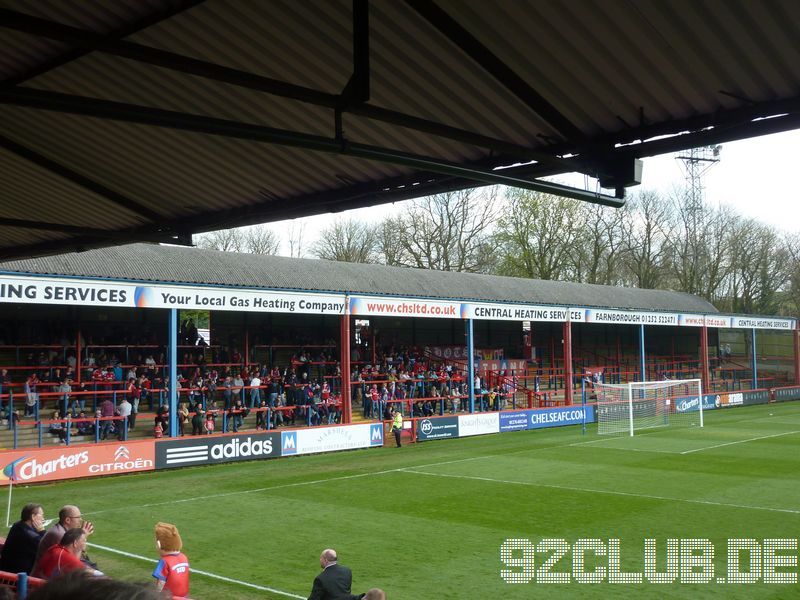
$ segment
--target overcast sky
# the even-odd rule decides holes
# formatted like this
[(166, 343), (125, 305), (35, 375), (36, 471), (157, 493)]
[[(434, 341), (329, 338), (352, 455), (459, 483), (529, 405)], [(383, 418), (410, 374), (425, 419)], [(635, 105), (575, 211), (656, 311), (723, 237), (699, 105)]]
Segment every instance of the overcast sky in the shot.
[[(790, 232), (800, 232), (800, 131), (779, 134), (730, 143), (722, 145), (719, 162), (710, 167), (703, 177), (705, 201), (714, 205), (725, 204), (733, 206), (738, 213)], [(686, 185), (686, 170), (676, 154), (645, 159), (642, 188), (667, 193), (676, 187), (682, 190)], [(284, 239), (290, 227), (305, 223), (304, 247), (307, 256), (310, 245), (317, 236), (313, 233), (331, 224), (332, 216), (328, 214), (269, 225)], [(376, 221), (384, 218), (389, 210), (402, 211), (403, 202), (389, 206), (382, 206), (344, 212), (332, 217)], [(578, 187), (584, 187), (584, 176), (561, 176), (557, 180)], [(288, 245), (284, 242), (281, 254), (289, 255)]]

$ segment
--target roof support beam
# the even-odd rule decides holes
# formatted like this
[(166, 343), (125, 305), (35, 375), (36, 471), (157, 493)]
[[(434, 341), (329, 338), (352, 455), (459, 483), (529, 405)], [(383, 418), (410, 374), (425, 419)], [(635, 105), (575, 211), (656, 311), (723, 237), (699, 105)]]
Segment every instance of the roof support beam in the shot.
[[(346, 102), (339, 96), (195, 59), (98, 34), (5, 9), (0, 9), (0, 27), (7, 28), (83, 47), (75, 58), (91, 51), (98, 51), (171, 70), (225, 83), (252, 90), (328, 108), (341, 110)], [(532, 160), (555, 165), (563, 160), (551, 153), (539, 151), (505, 141), (392, 110), (361, 103), (347, 106), (347, 112), (374, 120), (389, 123), (424, 133), (488, 149), (515, 157), (513, 161), (524, 162)], [(370, 67), (363, 57), (368, 42), (364, 28), (368, 17), (362, 12), (357, 12), (354, 34), (354, 57), (355, 73), (368, 73)], [(16, 79), (4, 83), (11, 85), (18, 83)], [(354, 0), (355, 5), (364, 0)], [(367, 95), (369, 83), (365, 86)]]
[(470, 58), (478, 64), (526, 105), (549, 124), (553, 129), (569, 141), (575, 143), (582, 141), (585, 137), (575, 125), (506, 64), (448, 14), (431, 0), (406, 0), (406, 3), (437, 30), (459, 48)]
[(164, 232), (155, 231), (153, 227), (117, 230), (109, 230), (62, 224), (0, 217), (0, 227), (8, 227), (70, 234), (100, 241), (110, 241), (116, 244), (136, 241), (151, 242), (161, 242), (179, 244), (191, 244), (191, 236), (182, 233)]
[(353, 0), (353, 73), (342, 94), (342, 108), (367, 102), (370, 97), (370, 67), (369, 44), (369, 0)]
[[(110, 39), (121, 39), (168, 19), (178, 14), (203, 3), (206, 0), (174, 0), (169, 7), (162, 10), (157, 10), (135, 22), (113, 31), (106, 36)], [(38, 65), (26, 72), (3, 82), (8, 85), (17, 85), (78, 59), (91, 52), (92, 48), (73, 48)], [(1, 20), (0, 24), (5, 25)]]
[(76, 172), (0, 134), (0, 147), (81, 187), (109, 201), (126, 210), (152, 221), (156, 222), (162, 217), (159, 213)]
[(483, 183), (504, 185), (575, 198), (579, 200), (616, 207), (624, 205), (620, 190), (617, 198), (548, 182), (514, 178), (497, 171), (467, 167), (431, 158), (369, 145), (346, 142), (337, 139), (278, 129), (269, 127), (115, 102), (26, 88), (0, 89), (0, 103), (139, 124), (273, 144), (335, 154), (340, 154), (457, 177), (462, 177)]
[(256, 90), (332, 108), (338, 105), (339, 99), (337, 95), (322, 92), (308, 88), (195, 59), (159, 49), (121, 40), (6, 9), (0, 9), (0, 26), (82, 47), (88, 51), (97, 51), (177, 71), (246, 87)]

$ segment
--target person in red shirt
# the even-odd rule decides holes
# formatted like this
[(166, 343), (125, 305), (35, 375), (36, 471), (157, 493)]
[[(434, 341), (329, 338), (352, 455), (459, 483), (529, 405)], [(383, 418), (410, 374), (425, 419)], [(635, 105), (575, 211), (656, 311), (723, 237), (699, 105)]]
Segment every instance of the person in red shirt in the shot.
[(177, 528), (172, 524), (160, 522), (155, 525), (156, 544), (161, 557), (152, 574), (156, 581), (158, 590), (169, 590), (173, 596), (189, 596), (189, 579), (190, 571), (188, 559), (181, 551), (182, 547), (182, 541)]
[(81, 528), (72, 528), (66, 532), (59, 543), (47, 549), (37, 563), (31, 575), (42, 579), (54, 578), (64, 573), (79, 569), (85, 569), (95, 575), (103, 575), (100, 571), (93, 569), (82, 562), (80, 557), (86, 546), (86, 532)]

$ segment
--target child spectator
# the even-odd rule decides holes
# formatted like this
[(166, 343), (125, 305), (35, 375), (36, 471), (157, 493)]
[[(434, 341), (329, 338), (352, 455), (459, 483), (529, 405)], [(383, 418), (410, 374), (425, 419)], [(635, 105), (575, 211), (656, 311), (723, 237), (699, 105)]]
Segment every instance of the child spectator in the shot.
[(206, 415), (205, 426), (205, 430), (208, 435), (213, 434), (215, 429), (215, 420), (213, 412), (209, 411)]

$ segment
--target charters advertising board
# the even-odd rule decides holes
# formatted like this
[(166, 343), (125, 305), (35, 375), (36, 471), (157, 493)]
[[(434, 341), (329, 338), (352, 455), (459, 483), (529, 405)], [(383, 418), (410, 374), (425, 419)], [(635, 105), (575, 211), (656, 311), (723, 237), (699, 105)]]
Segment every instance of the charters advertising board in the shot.
[(111, 444), (88, 444), (68, 447), (62, 446), (51, 448), (34, 448), (5, 452), (0, 457), (3, 462), (0, 485), (34, 483), (67, 479), (147, 471), (154, 470), (154, 442), (149, 440)]

